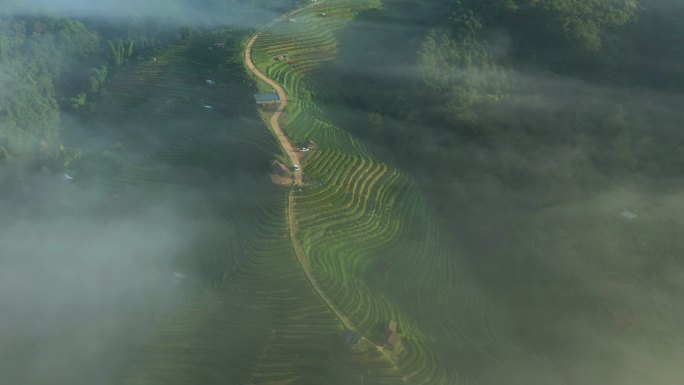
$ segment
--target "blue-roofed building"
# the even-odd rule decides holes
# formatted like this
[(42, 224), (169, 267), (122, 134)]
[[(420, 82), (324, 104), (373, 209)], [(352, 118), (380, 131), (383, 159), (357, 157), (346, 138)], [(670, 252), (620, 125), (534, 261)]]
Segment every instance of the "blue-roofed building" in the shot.
[(263, 94), (259, 94), (255, 95), (255, 100), (257, 104), (272, 104), (279, 103), (280, 99), (277, 93), (275, 92), (270, 92), (272, 93)]

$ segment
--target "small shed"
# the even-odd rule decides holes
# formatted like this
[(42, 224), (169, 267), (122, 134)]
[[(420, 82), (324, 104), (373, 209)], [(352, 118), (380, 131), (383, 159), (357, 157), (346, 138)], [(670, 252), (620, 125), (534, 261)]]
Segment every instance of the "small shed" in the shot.
[(292, 57), (291, 56), (289, 53), (283, 53), (285, 54), (280, 54), (275, 57), (275, 60), (278, 61), (282, 61), (287, 63), (291, 62)]
[(385, 346), (389, 348), (395, 348), (399, 346), (401, 342), (401, 340), (400, 336), (395, 333), (391, 333), (386, 339), (384, 345)]
[(635, 213), (630, 211), (625, 210), (627, 211), (622, 211), (620, 214), (622, 217), (628, 220), (632, 220), (638, 217), (639, 216)]
[(387, 331), (390, 333), (396, 333), (397, 331), (397, 325), (396, 321), (392, 320), (389, 320), (387, 327)]
[(280, 102), (280, 100), (279, 95), (275, 92), (270, 92), (272, 93), (262, 94), (258, 94), (254, 96), (257, 104), (276, 104)]
[(385, 334), (386, 336), (383, 345), (389, 348), (395, 348), (400, 344), (401, 340), (400, 336), (397, 334), (398, 326), (397, 322), (393, 320), (389, 320), (387, 324)]

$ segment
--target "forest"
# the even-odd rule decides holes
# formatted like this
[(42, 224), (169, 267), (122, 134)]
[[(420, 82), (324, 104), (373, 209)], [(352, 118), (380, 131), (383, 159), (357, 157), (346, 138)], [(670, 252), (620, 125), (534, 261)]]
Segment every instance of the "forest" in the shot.
[[(666, 297), (682, 290), (671, 273), (681, 271), (681, 250), (670, 237), (682, 228), (680, 204), (684, 163), (684, 111), (684, 69), (680, 64), (684, 58), (684, 4), (676, 1), (567, 0), (460, 0), (417, 4), (407, 1), (390, 2), (381, 10), (363, 15), (353, 27), (341, 34), (342, 48), (334, 71), (317, 71), (318, 93), (330, 118), (351, 128), (391, 159), (414, 173), (459, 245), (467, 251), (471, 265), (502, 304), (519, 314), (517, 330), (524, 344), (549, 355), (572, 383), (625, 382), (627, 378), (610, 376), (605, 361), (619, 369), (647, 359), (634, 353), (647, 344), (612, 323), (617, 319), (628, 320), (630, 330), (657, 330), (674, 315), (640, 296)], [(623, 223), (619, 213), (630, 208), (646, 215), (639, 224)], [(591, 357), (593, 364), (579, 363), (578, 356)], [(600, 282), (613, 289), (590, 290)], [(668, 358), (659, 363), (670, 370)], [(631, 353), (622, 352), (622, 346), (630, 346)], [(582, 366), (582, 374), (571, 368)]]
[[(469, 193), (501, 199), (497, 190), (509, 186), (536, 186), (544, 197), (566, 198), (583, 185), (598, 185), (623, 178), (657, 178), (664, 182), (682, 175), (684, 137), (680, 129), (684, 70), (678, 65), (684, 57), (681, 47), (684, 40), (684, 28), (678, 21), (684, 10), (680, 3), (663, 1), (637, 3), (633, 1), (488, 1), (459, 1), (427, 7), (397, 0), (375, 16), (369, 15), (345, 38), (362, 44), (346, 44), (337, 71), (320, 71), (321, 97), (331, 101), (331, 113), (346, 114), (335, 109), (338, 98), (364, 114), (348, 113), (344, 119), (357, 119), (358, 132), (413, 164), (426, 165), (431, 171), (461, 180), (491, 178), (492, 183), (469, 184), (486, 190)], [(554, 152), (565, 153), (566, 160), (547, 161)], [(384, 26), (401, 23), (412, 26), (399, 31)], [(372, 33), (375, 39), (360, 39)], [(365, 67), (381, 70), (364, 71)]]

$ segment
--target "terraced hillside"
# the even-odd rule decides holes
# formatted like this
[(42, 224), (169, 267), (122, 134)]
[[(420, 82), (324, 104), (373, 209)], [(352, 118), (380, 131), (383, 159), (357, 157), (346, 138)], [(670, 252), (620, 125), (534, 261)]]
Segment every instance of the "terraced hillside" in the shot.
[[(82, 174), (105, 175), (103, 183), (117, 202), (129, 203), (130, 210), (160, 202), (167, 202), (182, 211), (189, 230), (183, 256), (171, 266), (160, 265), (159, 269), (169, 278), (169, 290), (180, 291), (173, 311), (157, 321), (150, 337), (140, 343), (128, 369), (122, 375), (126, 384), (301, 384), (400, 383), (399, 375), (385, 356), (363, 344), (356, 350), (346, 349), (340, 342), (341, 326), (329, 309), (312, 290), (294, 255), (286, 220), (287, 188), (272, 185), (268, 177), (269, 163), (279, 147), (260, 122), (253, 103), (251, 84), (239, 61), (240, 39), (244, 36), (234, 32), (218, 32), (189, 39), (118, 71), (96, 105), (90, 128), (118, 143), (104, 150), (106, 162), (87, 162), (90, 168)], [(186, 278), (174, 279), (173, 271), (182, 273)], [(205, 80), (215, 80), (215, 85), (209, 86)]]
[(378, 2), (361, 0), (347, 1), (338, 0), (316, 3), (261, 32), (251, 55), (259, 70), (282, 85), (288, 95), (290, 105), (284, 122), (286, 134), (296, 143), (315, 142), (315, 148), (302, 162), (306, 184), (293, 190), (292, 221), (299, 239), (293, 239), (296, 248), (301, 247), (316, 283), (340, 311), (371, 341), (381, 345), (385, 337), (383, 327), (392, 318), (400, 324), (401, 345), (387, 351), (392, 361), (398, 364), (401, 377), (410, 384), (500, 383), (502, 377), (510, 384), (538, 381), (549, 384), (559, 383), (544, 367), (542, 360), (526, 359), (521, 363), (519, 352), (504, 319), (493, 311), (485, 294), (471, 278), (457, 250), (440, 230), (412, 178), (376, 154), (341, 127), (332, 126), (315, 103), (316, 86), (307, 80), (307, 73), (314, 69), (325, 70), (325, 63), (334, 60), (337, 44), (335, 31), (345, 27), (357, 12), (379, 6)]
[[(116, 144), (103, 150), (106, 161), (87, 162), (91, 174), (105, 175), (104, 183), (117, 201), (130, 202), (131, 209), (156, 202), (170, 202), (184, 211), (190, 228), (199, 223), (201, 230), (194, 245), (188, 245), (187, 255), (180, 262), (191, 273), (212, 281), (221, 280), (225, 270), (235, 261), (225, 258), (226, 254), (241, 256), (240, 239), (253, 231), (250, 208), (271, 192), (271, 185), (261, 177), (267, 170), (271, 155), (277, 148), (268, 134), (261, 132), (257, 114), (246, 114), (252, 107), (248, 82), (235, 63), (229, 63), (235, 53), (227, 49), (215, 49), (211, 46), (218, 41), (236, 45), (237, 37), (229, 33), (217, 33), (185, 41), (118, 71), (98, 101), (90, 124), (92, 131)], [(206, 83), (206, 79), (213, 79), (217, 84), (210, 88)], [(190, 240), (196, 234), (188, 234)]]

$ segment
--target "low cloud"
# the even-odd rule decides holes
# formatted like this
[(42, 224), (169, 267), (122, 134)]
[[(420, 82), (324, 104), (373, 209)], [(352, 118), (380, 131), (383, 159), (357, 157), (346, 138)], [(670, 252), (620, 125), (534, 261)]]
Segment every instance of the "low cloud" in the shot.
[[(255, 27), (278, 15), (278, 11), (270, 11), (265, 8), (241, 2), (194, 2), (183, 0), (152, 0), (148, 1), (124, 0), (114, 2), (103, 0), (22, 0), (0, 6), (0, 15), (26, 14), (37, 15), (54, 15), (84, 19), (123, 21), (142, 18), (156, 20), (165, 24), (181, 23), (196, 26), (220, 25), (244, 28)], [(271, 9), (281, 6), (285, 2), (281, 1), (268, 4)]]
[(173, 274), (176, 260), (196, 238), (196, 227), (190, 222), (182, 220), (178, 211), (170, 204), (125, 207), (131, 203), (118, 202), (101, 186), (91, 183), (85, 187), (60, 175), (42, 172), (18, 179), (1, 169), (0, 180), (15, 183), (12, 192), (2, 191), (0, 210), (3, 214), (3, 221), (0, 225), (0, 369), (2, 384), (101, 384), (114, 383), (132, 348), (143, 341), (147, 330), (170, 306), (181, 298), (181, 285)]

